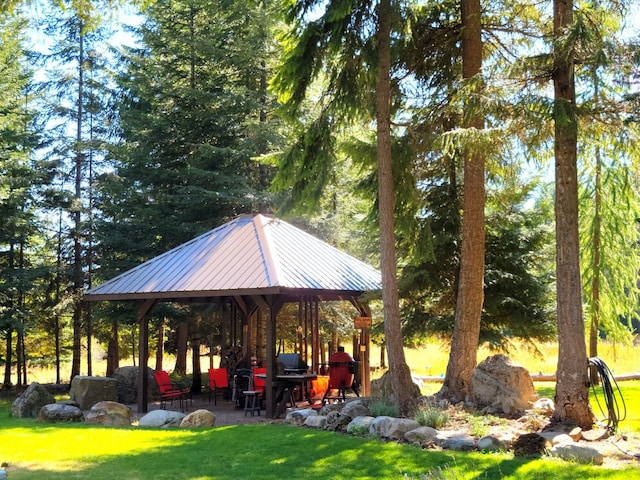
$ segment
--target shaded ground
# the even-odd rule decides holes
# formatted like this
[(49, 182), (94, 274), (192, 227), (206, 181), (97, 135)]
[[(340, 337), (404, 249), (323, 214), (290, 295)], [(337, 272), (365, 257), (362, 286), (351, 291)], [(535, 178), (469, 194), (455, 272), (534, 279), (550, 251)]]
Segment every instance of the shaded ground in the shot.
[[(234, 401), (218, 398), (215, 405), (213, 399), (209, 402), (208, 393), (193, 394), (193, 401), (188, 401), (184, 413), (189, 413), (199, 409), (205, 409), (215, 414), (216, 418), (215, 427), (252, 423), (252, 424), (282, 422), (282, 419), (275, 419), (267, 418), (265, 409), (260, 411), (260, 415), (255, 414), (254, 416), (247, 412), (246, 415), (243, 409), (238, 407)], [(178, 402), (174, 400), (173, 404), (167, 403), (164, 410), (181, 411), (180, 406)], [(149, 411), (156, 410), (161, 408), (160, 402), (149, 402)], [(139, 420), (145, 414), (137, 411), (137, 405), (128, 405), (136, 414)]]

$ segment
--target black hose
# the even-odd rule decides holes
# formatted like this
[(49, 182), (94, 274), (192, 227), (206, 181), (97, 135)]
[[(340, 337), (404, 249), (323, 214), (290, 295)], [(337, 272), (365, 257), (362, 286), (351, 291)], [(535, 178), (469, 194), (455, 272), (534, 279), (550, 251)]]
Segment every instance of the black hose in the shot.
[[(607, 422), (606, 428), (613, 434), (617, 430), (619, 422), (626, 418), (626, 406), (619, 387), (611, 371), (602, 359), (598, 357), (591, 357), (589, 360), (589, 368), (595, 368), (597, 372), (602, 388), (602, 393), (604, 405), (602, 405), (595, 385), (591, 384), (591, 389), (602, 414), (606, 416)], [(606, 406), (606, 414), (605, 411), (604, 406)]]

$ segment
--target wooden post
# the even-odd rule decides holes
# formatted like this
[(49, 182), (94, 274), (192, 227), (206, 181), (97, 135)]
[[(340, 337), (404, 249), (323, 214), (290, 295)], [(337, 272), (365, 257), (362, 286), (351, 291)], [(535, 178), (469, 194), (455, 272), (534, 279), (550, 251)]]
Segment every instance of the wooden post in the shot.
[(147, 374), (149, 350), (148, 340), (149, 336), (149, 329), (148, 314), (156, 303), (156, 299), (147, 299), (140, 307), (138, 311), (139, 334), (138, 349), (139, 361), (138, 384), (137, 401), (138, 413), (144, 413), (148, 412), (148, 378)]

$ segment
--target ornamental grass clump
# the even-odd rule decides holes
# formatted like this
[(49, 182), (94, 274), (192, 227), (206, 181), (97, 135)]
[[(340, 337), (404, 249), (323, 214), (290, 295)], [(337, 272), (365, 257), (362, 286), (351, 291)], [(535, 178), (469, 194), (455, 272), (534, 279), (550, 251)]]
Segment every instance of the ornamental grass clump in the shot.
[(399, 409), (397, 405), (393, 405), (389, 403), (383, 399), (373, 399), (369, 405), (369, 411), (371, 415), (375, 417), (380, 416), (399, 417)]
[(420, 408), (415, 412), (414, 419), (417, 422), (422, 426), (428, 426), (435, 429), (441, 428), (447, 424), (449, 420), (448, 412), (436, 406), (425, 406)]

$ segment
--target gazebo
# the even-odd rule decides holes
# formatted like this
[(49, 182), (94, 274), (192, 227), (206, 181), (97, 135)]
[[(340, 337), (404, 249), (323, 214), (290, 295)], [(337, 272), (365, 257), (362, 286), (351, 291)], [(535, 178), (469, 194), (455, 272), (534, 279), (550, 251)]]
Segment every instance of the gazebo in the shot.
[[(241, 216), (192, 240), (143, 263), (84, 293), (85, 301), (138, 301), (139, 353), (138, 410), (148, 412), (147, 371), (149, 351), (149, 314), (156, 303), (161, 301), (202, 303), (226, 301), (232, 303), (243, 319), (243, 326), (247, 326), (256, 311), (268, 312), (266, 324), (265, 365), (267, 369), (266, 384), (266, 407), (268, 416), (273, 416), (275, 411), (273, 384), (276, 368), (276, 325), (278, 313), (285, 304), (291, 302), (305, 303), (304, 315), (311, 331), (311, 369), (317, 373), (319, 366), (318, 301), (348, 301), (355, 307), (358, 317), (371, 317), (368, 305), (360, 300), (364, 293), (381, 291), (381, 275), (377, 270), (305, 232), (275, 217), (259, 214)], [(362, 387), (366, 395), (369, 389), (369, 331), (364, 327), (361, 331), (359, 353), (362, 370)]]

